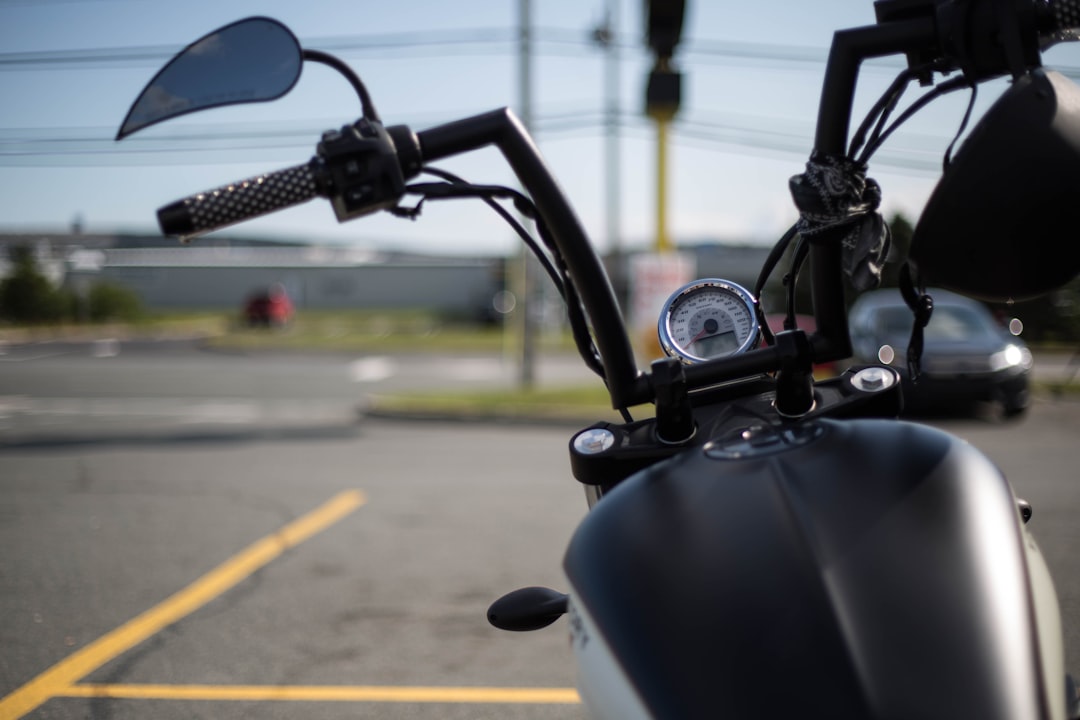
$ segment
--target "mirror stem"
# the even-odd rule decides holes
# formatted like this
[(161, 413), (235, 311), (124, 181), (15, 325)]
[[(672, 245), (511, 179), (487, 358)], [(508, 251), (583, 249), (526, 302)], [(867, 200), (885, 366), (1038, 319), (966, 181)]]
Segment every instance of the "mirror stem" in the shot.
[(376, 110), (369, 94), (359, 77), (347, 64), (330, 54), (315, 50), (305, 49), (301, 52), (303, 59), (326, 65), (340, 72), (350, 83), (356, 91), (361, 103), (363, 117), (380, 124), (382, 122)]

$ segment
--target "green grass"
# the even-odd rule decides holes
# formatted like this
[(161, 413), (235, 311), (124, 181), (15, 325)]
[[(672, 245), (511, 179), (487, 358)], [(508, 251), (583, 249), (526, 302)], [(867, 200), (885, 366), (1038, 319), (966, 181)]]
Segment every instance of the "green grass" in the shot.
[[(439, 316), (434, 313), (418, 311), (299, 311), (289, 327), (281, 329), (246, 328), (237, 317), (224, 332), (207, 339), (213, 347), (250, 350), (275, 349), (327, 351), (436, 353), (470, 352), (499, 353), (513, 337), (501, 327), (481, 325)], [(572, 350), (571, 341), (561, 334), (542, 336), (539, 347), (544, 350)]]
[[(133, 323), (46, 325), (27, 327), (0, 327), (0, 340), (11, 342), (112, 337), (202, 337), (209, 346), (222, 349), (251, 350), (297, 350), (336, 352), (431, 353), (456, 353), (460, 352), (499, 353), (516, 340), (513, 329), (505, 330), (499, 326), (486, 326), (419, 310), (307, 310), (298, 312), (290, 326), (282, 329), (249, 328), (237, 312), (207, 311), (154, 312)], [(572, 340), (564, 333), (544, 333), (537, 339), (540, 351), (573, 352)]]
[(164, 313), (148, 314), (133, 322), (75, 323), (61, 323), (34, 325), (0, 326), (0, 339), (12, 342), (21, 342), (68, 339), (73, 340), (110, 337), (124, 338), (139, 337), (204, 337), (224, 334), (228, 329), (230, 319), (222, 312), (204, 312)]
[(281, 329), (247, 328), (237, 319), (227, 332), (209, 339), (210, 344), (217, 347), (248, 349), (276, 349), (390, 352), (394, 351), (441, 352), (465, 349), (496, 352), (502, 347), (503, 337), (501, 329), (467, 325), (441, 319), (432, 314), (419, 312), (392, 312), (300, 311), (288, 327)]
[(1036, 391), (1057, 398), (1065, 397), (1074, 398), (1080, 397), (1080, 380), (1075, 380), (1072, 382), (1056, 382), (1043, 381), (1034, 383), (1034, 387)]
[[(370, 398), (369, 415), (410, 419), (446, 419), (509, 422), (541, 421), (574, 423), (583, 427), (598, 421), (622, 422), (618, 413), (610, 408), (608, 395), (602, 385), (598, 384), (588, 386), (530, 390), (508, 390), (472, 392), (430, 392), (407, 394), (379, 395)], [(1067, 398), (1080, 399), (1080, 383), (1036, 383), (1033, 388), (1038, 394), (1056, 399)], [(650, 405), (629, 409), (636, 420), (652, 417), (654, 411)]]
[(373, 396), (368, 412), (377, 415), (391, 415), (410, 418), (442, 418), (450, 416), (461, 419), (506, 420), (542, 420), (576, 422), (586, 424), (602, 420), (617, 421), (620, 415), (610, 407), (610, 401), (605, 388), (598, 383), (590, 386), (520, 390), (511, 389), (475, 392), (433, 392)]

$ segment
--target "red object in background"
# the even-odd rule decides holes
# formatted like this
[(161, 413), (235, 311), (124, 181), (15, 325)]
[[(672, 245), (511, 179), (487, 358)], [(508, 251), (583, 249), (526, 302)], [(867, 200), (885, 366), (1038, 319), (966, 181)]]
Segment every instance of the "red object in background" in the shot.
[(287, 325), (292, 319), (294, 312), (292, 303), (283, 286), (275, 285), (268, 290), (255, 293), (246, 302), (244, 312), (247, 323), (251, 326), (281, 327)]

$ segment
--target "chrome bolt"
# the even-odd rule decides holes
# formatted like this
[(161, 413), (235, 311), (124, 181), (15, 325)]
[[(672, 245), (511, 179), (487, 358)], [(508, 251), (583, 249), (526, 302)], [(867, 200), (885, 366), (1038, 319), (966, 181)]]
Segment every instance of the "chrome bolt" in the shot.
[(610, 430), (597, 428), (593, 428), (584, 431), (577, 435), (573, 442), (573, 448), (577, 453), (585, 455), (593, 455), (601, 453), (607, 450), (613, 446), (615, 442), (615, 435)]
[(887, 389), (891, 387), (895, 384), (895, 377), (893, 373), (883, 368), (875, 367), (870, 367), (859, 371), (852, 379), (852, 383), (855, 388), (864, 392), (879, 392)]

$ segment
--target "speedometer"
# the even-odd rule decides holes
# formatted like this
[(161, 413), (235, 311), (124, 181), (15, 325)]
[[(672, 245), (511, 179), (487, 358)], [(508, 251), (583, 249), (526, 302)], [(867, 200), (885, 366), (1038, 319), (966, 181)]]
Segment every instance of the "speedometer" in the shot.
[(757, 345), (760, 335), (756, 301), (746, 289), (732, 282), (719, 279), (706, 279), (693, 282), (681, 288), (667, 300), (661, 314), (658, 327), (661, 346), (666, 354), (689, 365), (741, 353)]

